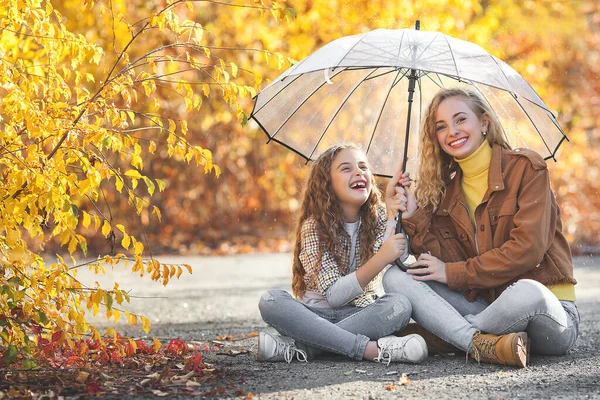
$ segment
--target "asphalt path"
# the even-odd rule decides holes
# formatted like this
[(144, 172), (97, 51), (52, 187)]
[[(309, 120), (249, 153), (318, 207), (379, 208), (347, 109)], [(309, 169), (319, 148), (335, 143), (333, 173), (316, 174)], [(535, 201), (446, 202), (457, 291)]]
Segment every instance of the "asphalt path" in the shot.
[[(397, 364), (385, 365), (368, 362), (358, 362), (335, 356), (304, 363), (262, 363), (257, 361), (253, 353), (256, 349), (257, 337), (252, 337), (256, 332), (269, 329), (260, 317), (257, 304), (262, 293), (271, 288), (290, 290), (291, 274), (291, 253), (212, 257), (157, 257), (161, 262), (192, 265), (193, 274), (184, 273), (180, 279), (171, 281), (167, 286), (130, 272), (124, 267), (109, 268), (105, 276), (94, 275), (87, 271), (79, 271), (79, 278), (90, 285), (97, 281), (108, 289), (117, 281), (122, 289), (131, 289), (131, 303), (125, 307), (129, 311), (145, 315), (153, 323), (150, 336), (165, 339), (179, 338), (199, 343), (224, 344), (222, 351), (209, 351), (204, 358), (234, 380), (244, 393), (252, 393), (255, 398), (289, 398), (300, 399), (341, 398), (364, 399), (411, 398), (538, 399), (600, 399), (600, 257), (579, 257), (575, 259), (575, 268), (577, 303), (582, 317), (580, 338), (576, 346), (568, 355), (560, 357), (531, 356), (531, 366), (522, 370), (467, 361), (463, 355), (430, 357), (420, 365)], [(146, 336), (139, 327), (128, 326), (121, 321), (114, 325), (97, 316), (90, 319), (100, 328), (115, 327), (120, 333), (137, 337)], [(407, 385), (399, 385), (399, 377), (405, 373), (411, 382)]]

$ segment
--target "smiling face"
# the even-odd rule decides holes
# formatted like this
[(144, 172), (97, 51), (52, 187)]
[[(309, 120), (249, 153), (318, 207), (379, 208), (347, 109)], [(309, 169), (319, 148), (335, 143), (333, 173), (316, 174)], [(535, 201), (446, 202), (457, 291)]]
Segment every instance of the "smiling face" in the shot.
[(367, 200), (371, 194), (372, 186), (372, 173), (368, 165), (366, 157), (362, 151), (350, 148), (347, 148), (340, 151), (334, 159), (331, 165), (331, 184), (344, 212), (346, 222), (353, 222), (357, 221), (360, 208)]
[(435, 129), (437, 140), (442, 150), (449, 155), (457, 159), (462, 159), (468, 157), (476, 151), (485, 139), (482, 132), (487, 131), (488, 122), (485, 117), (480, 119), (471, 108), (468, 99), (458, 96), (454, 96), (445, 99), (440, 103), (436, 113), (435, 125)]

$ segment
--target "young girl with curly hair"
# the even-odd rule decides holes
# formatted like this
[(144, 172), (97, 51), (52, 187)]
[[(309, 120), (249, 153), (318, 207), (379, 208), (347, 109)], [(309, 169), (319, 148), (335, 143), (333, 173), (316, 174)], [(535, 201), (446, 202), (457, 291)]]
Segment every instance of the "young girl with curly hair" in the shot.
[(563, 355), (575, 344), (579, 330), (579, 316), (575, 302), (573, 267), (570, 250), (562, 230), (559, 208), (551, 189), (546, 163), (537, 153), (526, 149), (510, 149), (501, 126), (487, 102), (474, 90), (454, 88), (441, 90), (429, 104), (420, 138), (420, 161), (415, 196), (404, 187), (406, 180), (398, 174), (392, 180), (385, 191), (388, 196), (399, 192), (408, 206), (401, 206), (403, 225), (411, 241), (410, 247), (417, 260), (406, 273), (398, 269), (389, 269), (384, 277), (384, 290), (403, 294), (409, 298), (413, 309), (412, 318), (428, 331), (480, 360), (492, 363), (525, 367), (530, 352), (543, 355)]
[(409, 324), (412, 309), (407, 298), (401, 294), (376, 295), (376, 285), (380, 283), (379, 275), (386, 266), (401, 256), (407, 257), (407, 244), (404, 234), (391, 234), (395, 223), (394, 219), (400, 204), (389, 207), (390, 223), (364, 152), (352, 145), (342, 145), (329, 148), (313, 163), (306, 187), (297, 229), (293, 263), (292, 287), (295, 298), (284, 290), (269, 290), (260, 298), (259, 307), (263, 320), (277, 330), (276, 334), (260, 332), (257, 358), (262, 361), (291, 361), (295, 357), (301, 361), (308, 361), (324, 351), (340, 354), (354, 359), (390, 362), (419, 362), (427, 357), (427, 349), (423, 338), (414, 334), (404, 337), (388, 336)]

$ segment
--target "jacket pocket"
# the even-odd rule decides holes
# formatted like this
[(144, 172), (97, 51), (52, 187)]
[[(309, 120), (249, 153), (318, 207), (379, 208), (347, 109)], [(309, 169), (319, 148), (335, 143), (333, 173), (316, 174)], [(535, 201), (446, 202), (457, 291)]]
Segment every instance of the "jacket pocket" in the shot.
[(494, 207), (489, 207), (488, 211), (491, 228), (494, 247), (498, 247), (508, 240), (510, 236), (510, 232), (514, 227), (514, 221), (513, 223), (514, 215), (518, 212), (517, 196), (512, 196), (505, 199), (502, 204)]
[(459, 237), (456, 234), (454, 230), (448, 227), (442, 226), (438, 226), (437, 229), (440, 240), (440, 244), (443, 257), (442, 261), (447, 262), (460, 261), (462, 260), (459, 255), (461, 246)]

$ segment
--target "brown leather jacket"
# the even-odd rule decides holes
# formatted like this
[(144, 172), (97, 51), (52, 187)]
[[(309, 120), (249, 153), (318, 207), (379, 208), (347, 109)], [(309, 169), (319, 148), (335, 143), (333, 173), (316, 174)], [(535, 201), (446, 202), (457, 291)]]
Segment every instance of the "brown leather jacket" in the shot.
[(411, 252), (416, 255), (429, 251), (434, 256), (445, 262), (448, 285), (453, 290), (464, 291), (465, 297), (471, 301), (478, 295), (491, 302), (511, 284), (520, 279), (532, 279), (547, 285), (562, 283), (575, 283), (571, 253), (562, 231), (560, 211), (551, 188), (546, 163), (537, 153), (526, 149), (506, 150), (494, 144), (490, 166), (487, 191), (475, 212), (475, 228), (471, 222), (465, 198), (461, 189), (461, 173), (460, 169), (446, 186), (446, 193), (437, 210), (418, 209), (416, 213), (403, 221), (403, 225), (411, 240)]

